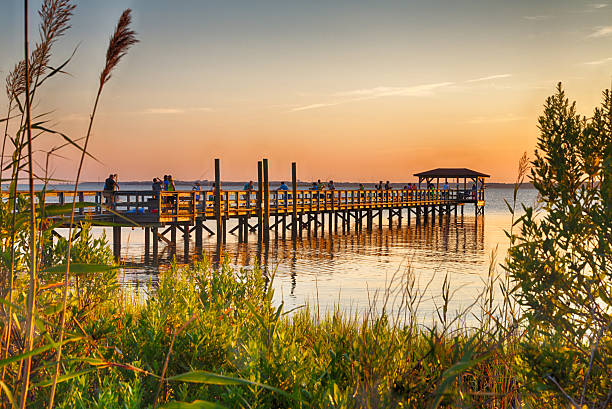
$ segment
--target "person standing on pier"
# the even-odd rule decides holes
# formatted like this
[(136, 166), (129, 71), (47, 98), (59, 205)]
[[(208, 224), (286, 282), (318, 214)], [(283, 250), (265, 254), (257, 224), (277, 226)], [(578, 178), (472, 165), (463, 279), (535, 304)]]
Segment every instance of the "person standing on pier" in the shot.
[(288, 186), (286, 185), (284, 181), (282, 181), (278, 189), (276, 190), (281, 191), (285, 191), (289, 190)]
[(164, 191), (168, 191), (169, 182), (168, 179), (168, 175), (164, 175), (163, 182), (163, 189)]
[(335, 187), (334, 181), (332, 180), (330, 180), (328, 184), (328, 189), (333, 191), (333, 190), (337, 189)]
[(153, 192), (158, 192), (162, 190), (162, 183), (160, 179), (155, 177), (152, 182), (152, 188)]
[(253, 185), (253, 181), (250, 181), (244, 185), (243, 190), (248, 192), (252, 192), (254, 189)]
[(114, 197), (114, 190), (118, 190), (118, 186), (116, 182), (115, 177), (117, 175), (111, 174), (110, 174), (108, 178), (105, 180), (104, 191), (104, 195), (106, 203), (112, 207), (113, 207), (115, 202)]
[[(197, 191), (197, 192), (201, 191), (201, 185), (199, 181), (196, 181), (192, 188), (193, 191)], [(201, 197), (199, 193), (196, 196), (196, 201), (199, 202)]]
[(155, 177), (154, 179), (153, 177), (152, 187), (152, 191), (153, 189), (155, 203), (156, 204), (163, 186), (162, 182), (159, 178)]
[(176, 188), (175, 183), (173, 179), (172, 175), (168, 175), (168, 186), (167, 190), (170, 191), (176, 191)]
[(443, 199), (448, 199), (449, 197), (449, 192), (450, 188), (448, 182), (445, 180), (444, 184), (442, 186), (442, 195)]

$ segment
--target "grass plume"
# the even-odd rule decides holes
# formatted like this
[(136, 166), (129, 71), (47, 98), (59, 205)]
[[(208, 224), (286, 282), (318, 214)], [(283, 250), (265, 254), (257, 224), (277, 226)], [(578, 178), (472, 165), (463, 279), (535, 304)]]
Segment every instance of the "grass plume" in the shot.
[(127, 52), (130, 47), (138, 42), (136, 38), (136, 33), (130, 28), (131, 20), (131, 9), (127, 9), (122, 13), (114, 33), (110, 40), (106, 55), (106, 61), (105, 66), (100, 75), (100, 91), (105, 83), (110, 80), (112, 72)]

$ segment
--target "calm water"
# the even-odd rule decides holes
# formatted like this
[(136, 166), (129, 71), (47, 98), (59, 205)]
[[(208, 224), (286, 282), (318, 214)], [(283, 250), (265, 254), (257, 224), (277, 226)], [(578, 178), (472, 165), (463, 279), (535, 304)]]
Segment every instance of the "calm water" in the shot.
[[(251, 233), (248, 243), (238, 243), (237, 236), (228, 234), (226, 246), (218, 250), (215, 236), (204, 235), (202, 251), (213, 258), (225, 253), (233, 265), (250, 268), (258, 261), (269, 272), (275, 271), (274, 285), (277, 301), (283, 300), (287, 309), (309, 302), (318, 305), (322, 311), (339, 304), (342, 309), (364, 311), (375, 293), (385, 291), (393, 274), (405, 272), (409, 265), (415, 275), (418, 285), (426, 294), (421, 304), (420, 313), (425, 320), (431, 317), (436, 305), (440, 305), (440, 294), (445, 276), (449, 277), (454, 294), (451, 304), (451, 312), (471, 305), (482, 289), (489, 270), (492, 251), (497, 250), (497, 264), (503, 260), (508, 242), (503, 230), (510, 227), (510, 216), (503, 199), (511, 201), (512, 189), (491, 189), (486, 191), (486, 215), (475, 220), (473, 206), (466, 204), (464, 215), (417, 226), (413, 219), (409, 227), (404, 216), (402, 226), (388, 227), (388, 220), (384, 217), (382, 230), (375, 224), (372, 232), (354, 232), (343, 234), (329, 234), (326, 230), (323, 237), (303, 237), (294, 244), (290, 239), (275, 239), (272, 231), (269, 246), (257, 245), (257, 233)], [(125, 228), (122, 235), (123, 246), (122, 257), (127, 264), (136, 264), (137, 267), (122, 269), (122, 278), (125, 284), (137, 292), (143, 292), (150, 282), (155, 282), (160, 269), (166, 269), (173, 256), (161, 241), (159, 266), (144, 263), (144, 230), (137, 228), (133, 229)], [(534, 204), (537, 191), (527, 188), (519, 191), (519, 201), (528, 205)], [(185, 258), (179, 232), (176, 257), (178, 263), (193, 262), (194, 253)], [(230, 220), (228, 231), (236, 224)], [(95, 228), (99, 235), (105, 228)], [(195, 242), (189, 248), (194, 251)], [(211, 228), (215, 221), (209, 221)], [(137, 187), (125, 187), (130, 190)]]

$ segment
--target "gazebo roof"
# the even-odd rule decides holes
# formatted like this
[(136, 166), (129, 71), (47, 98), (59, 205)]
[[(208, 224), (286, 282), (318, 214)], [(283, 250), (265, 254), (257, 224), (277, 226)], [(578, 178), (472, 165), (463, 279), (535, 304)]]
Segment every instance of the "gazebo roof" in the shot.
[(479, 172), (466, 168), (437, 168), (431, 170), (418, 173), (415, 173), (414, 176), (428, 178), (467, 178), (486, 177), (490, 177), (490, 175)]

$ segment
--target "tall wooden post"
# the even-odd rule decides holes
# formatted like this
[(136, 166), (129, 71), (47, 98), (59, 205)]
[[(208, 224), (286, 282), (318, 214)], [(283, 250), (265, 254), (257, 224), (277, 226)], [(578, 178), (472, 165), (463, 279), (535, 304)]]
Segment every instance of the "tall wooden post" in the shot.
[(297, 175), (296, 162), (292, 162), (292, 217), (291, 226), (292, 240), (297, 240)]
[(121, 258), (121, 227), (119, 226), (113, 226), (113, 250), (115, 262), (119, 262)]
[(263, 158), (263, 181), (264, 217), (263, 225), (264, 227), (264, 242), (269, 242), (269, 214), (270, 216), (269, 209), (269, 187), (268, 164), (268, 160)]
[(258, 243), (261, 243), (263, 239), (263, 233), (264, 229), (263, 222), (263, 174), (262, 161), (258, 161), (258, 181), (257, 202), (258, 238)]
[(221, 244), (223, 237), (223, 227), (221, 209), (220, 181), (220, 160), (216, 158), (214, 161), (215, 165), (215, 179), (214, 202), (214, 207), (216, 222), (217, 244)]
[(248, 220), (249, 222), (249, 216), (247, 215), (248, 216), (244, 216), (244, 224), (243, 241), (246, 243), (248, 243), (249, 230), (249, 225)]
[(146, 227), (144, 228), (145, 238), (145, 262), (147, 262), (149, 261), (150, 253), (150, 227)]
[(201, 249), (202, 245), (202, 229), (203, 231), (202, 224), (202, 220), (198, 218), (195, 222), (195, 244), (196, 248)]
[(173, 255), (176, 251), (176, 232), (177, 226), (176, 228), (176, 223), (172, 223), (170, 231), (171, 235), (171, 251)]
[(190, 228), (190, 223), (186, 221), (183, 225), (183, 234), (184, 254), (185, 260), (188, 260), (189, 254)]
[(159, 239), (158, 234), (158, 230), (157, 226), (152, 228), (153, 250), (153, 258), (154, 264), (158, 264), (158, 247)]

